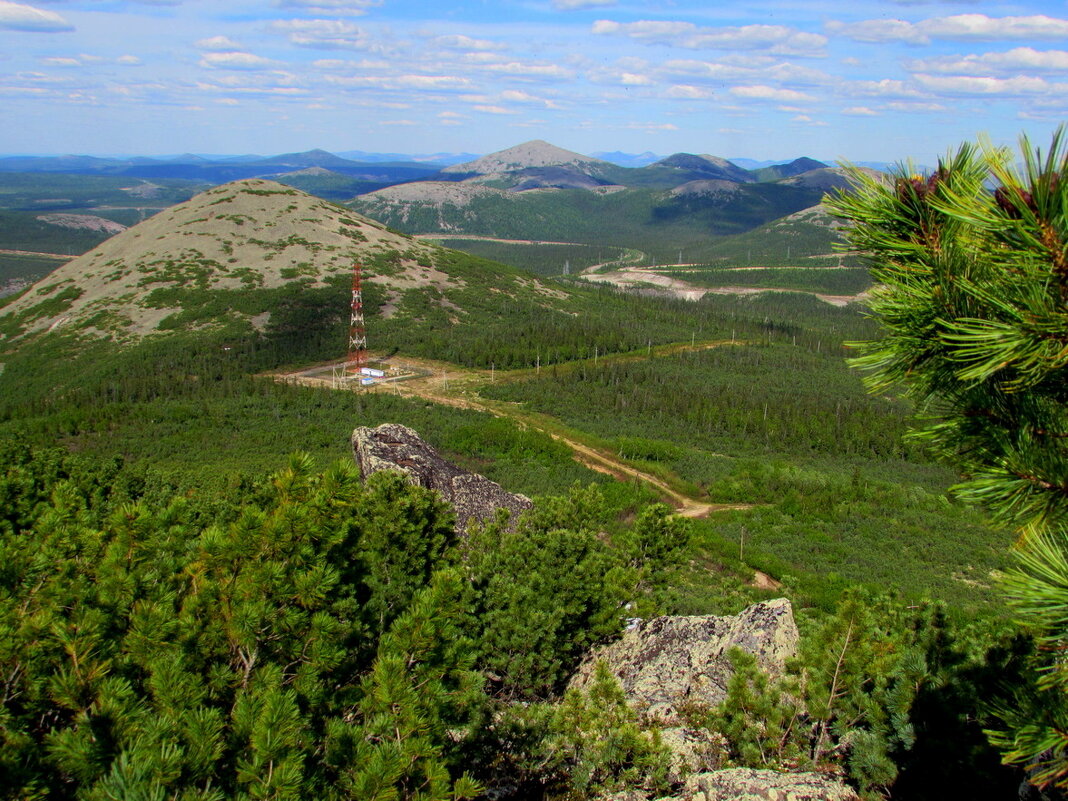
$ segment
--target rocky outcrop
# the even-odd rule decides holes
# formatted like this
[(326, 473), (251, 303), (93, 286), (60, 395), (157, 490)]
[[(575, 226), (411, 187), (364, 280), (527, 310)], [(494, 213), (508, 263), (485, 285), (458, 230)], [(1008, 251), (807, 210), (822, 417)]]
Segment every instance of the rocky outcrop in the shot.
[(622, 685), (629, 703), (636, 711), (667, 726), (678, 726), (681, 722), (677, 711), (680, 704), (691, 703), (715, 706), (724, 701), (732, 669), (727, 653), (736, 646), (755, 655), (759, 666), (773, 678), (782, 675), (787, 659), (796, 655), (799, 635), (788, 599), (776, 599), (752, 605), (734, 617), (700, 616), (660, 617), (644, 621), (626, 632), (621, 639), (589, 654), (570, 684), (581, 689), (591, 682), (597, 662), (603, 660)]
[[(657, 797), (655, 801), (859, 801), (859, 795), (847, 785), (832, 778), (815, 773), (781, 773), (771, 770), (736, 768), (695, 774), (687, 779), (683, 788), (674, 795)], [(640, 790), (628, 790), (602, 797), (599, 801), (648, 801), (649, 794)]]
[(533, 507), (530, 498), (508, 492), (494, 482), (480, 475), (466, 471), (442, 458), (435, 449), (422, 440), (414, 430), (399, 424), (383, 424), (376, 428), (360, 427), (355, 429), (352, 436), (352, 444), (354, 455), (363, 477), (382, 470), (394, 470), (405, 474), (410, 483), (438, 491), (454, 508), (457, 518), (457, 530), (464, 531), (472, 521), (485, 521), (494, 519), (498, 509), (508, 509), (514, 522), (520, 512)]
[(779, 773), (774, 771), (742, 768), (695, 774), (688, 779), (683, 793), (672, 797), (669, 801), (859, 801), (859, 797), (853, 789), (838, 781), (815, 773)]

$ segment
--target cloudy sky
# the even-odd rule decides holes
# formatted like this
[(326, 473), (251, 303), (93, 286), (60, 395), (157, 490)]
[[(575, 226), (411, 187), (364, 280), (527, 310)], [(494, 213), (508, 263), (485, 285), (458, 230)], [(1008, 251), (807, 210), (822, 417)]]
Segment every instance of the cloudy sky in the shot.
[(492, 152), (536, 137), (575, 151), (686, 152), (780, 160), (806, 154), (820, 159), (894, 160), (912, 157), (927, 164), (962, 140), (986, 131), (996, 142), (1013, 143), (1022, 131), (1041, 142), (1068, 113), (1068, 0), (939, 2), (916, 0), (457, 0), (0, 0), (0, 154), (271, 154), (315, 148), (409, 153)]

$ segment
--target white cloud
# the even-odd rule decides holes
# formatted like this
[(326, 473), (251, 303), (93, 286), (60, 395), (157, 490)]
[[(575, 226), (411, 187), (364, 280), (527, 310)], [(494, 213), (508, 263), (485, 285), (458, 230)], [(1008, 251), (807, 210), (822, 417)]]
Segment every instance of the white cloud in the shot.
[(368, 34), (361, 28), (354, 24), (338, 20), (314, 19), (316, 20), (293, 20), (277, 21), (272, 24), (272, 29), (286, 34), (290, 42), (296, 46), (320, 49), (351, 49), (362, 50), (375, 49)]
[(474, 110), (484, 113), (499, 115), (508, 115), (517, 113), (513, 111), (498, 105), (473, 105)]
[(525, 92), (517, 90), (505, 90), (499, 95), (502, 101), (522, 103), (546, 103), (547, 101), (543, 99)]
[(695, 100), (706, 99), (713, 96), (714, 92), (710, 89), (691, 85), (686, 85), (678, 84), (669, 88), (666, 94), (668, 97), (676, 99)]
[(262, 95), (277, 97), (298, 97), (308, 95), (307, 90), (298, 87), (286, 86), (243, 84), (233, 80), (220, 79), (217, 83), (197, 82), (195, 86), (199, 90), (211, 93)]
[(849, 116), (879, 116), (879, 112), (864, 106), (853, 106), (841, 110), (841, 114)]
[(199, 62), (202, 67), (233, 70), (255, 71), (269, 68), (273, 64), (269, 59), (247, 52), (234, 51), (236, 52), (206, 52)]
[(574, 76), (574, 71), (565, 67), (554, 64), (538, 64), (510, 61), (510, 62), (487, 64), (480, 67), (487, 71), (509, 75), (518, 78), (545, 80), (567, 79)]
[(389, 62), (385, 61), (376, 61), (368, 59), (362, 59), (358, 61), (338, 59), (320, 59), (312, 62), (313, 66), (319, 69), (328, 70), (342, 70), (353, 71), (375, 69), (387, 69), (391, 66)]
[(435, 37), (432, 42), (443, 48), (453, 50), (486, 52), (506, 49), (506, 45), (486, 39), (478, 39), (458, 34), (456, 35), (446, 35)]
[(1068, 72), (1068, 51), (1059, 50), (1047, 51), (1038, 51), (1029, 47), (1022, 47), (1003, 52), (995, 52), (954, 56), (948, 56), (908, 61), (904, 65), (909, 71), (948, 74), (992, 75), (1016, 72)]
[(994, 18), (981, 14), (966, 14), (927, 20), (919, 24), (931, 38), (958, 39), (982, 39), (986, 40), (1009, 39), (1056, 39), (1068, 37), (1068, 20), (1048, 17), (1043, 15)]
[(634, 122), (624, 126), (626, 129), (637, 130), (650, 133), (660, 131), (675, 131), (679, 130), (677, 126), (671, 123), (656, 123), (650, 122), (642, 123)]
[(774, 59), (766, 59), (756, 66), (743, 65), (721, 61), (714, 62), (691, 60), (669, 60), (663, 64), (661, 72), (670, 75), (682, 75), (693, 78), (701, 78), (717, 81), (740, 81), (750, 83), (779, 83), (809, 85), (824, 85), (834, 82), (832, 76), (825, 72)]
[(844, 23), (836, 21), (829, 21), (826, 26), (827, 30), (836, 35), (841, 35), (859, 42), (878, 43), (897, 41), (918, 44), (926, 43), (929, 39), (912, 23), (898, 19), (888, 19), (884, 20), (869, 20), (853, 23)]
[(914, 77), (921, 85), (939, 94), (956, 95), (986, 95), (1013, 96), (1047, 94), (1057, 91), (1062, 92), (1067, 88), (1065, 84), (1051, 84), (1040, 77), (1024, 76), (1005, 78), (966, 76), (936, 76), (919, 74)]
[(761, 100), (769, 100), (785, 102), (792, 102), (811, 101), (815, 99), (810, 95), (794, 90), (777, 88), (765, 85), (734, 86), (728, 91), (739, 97)]
[(42, 88), (34, 87), (6, 86), (0, 85), (0, 96), (30, 96), (37, 97), (50, 94), (49, 90)]
[(877, 81), (854, 81), (843, 84), (843, 88), (848, 94), (864, 96), (902, 98), (912, 98), (927, 97), (924, 93), (903, 81), (892, 79), (884, 79)]
[(472, 85), (471, 81), (466, 78), (455, 76), (431, 75), (402, 75), (392, 79), (400, 87), (419, 89), (433, 89), (437, 90), (450, 89), (469, 89)]
[(74, 67), (81, 66), (82, 63), (79, 59), (70, 57), (48, 57), (41, 60), (44, 65), (56, 67)]
[(608, 7), (618, 5), (618, 0), (552, 0), (552, 7), (557, 10), (573, 10), (597, 7)]
[(868, 20), (855, 23), (828, 22), (826, 28), (832, 33), (863, 42), (879, 43), (897, 41), (915, 44), (926, 44), (935, 39), (960, 40), (1011, 40), (1015, 39), (1044, 40), (1068, 38), (1068, 20), (1041, 15), (1025, 16), (992, 17), (982, 14), (963, 14), (954, 16), (931, 18), (914, 23), (898, 19)]
[(592, 25), (592, 33), (604, 35), (620, 35), (648, 44), (658, 44), (691, 49), (734, 50), (760, 50), (779, 55), (787, 54), (807, 56), (820, 55), (828, 39), (822, 35), (803, 32), (786, 26), (757, 24), (737, 27), (700, 27), (690, 22), (644, 20), (631, 23), (621, 23), (608, 20), (599, 20)]
[(204, 38), (196, 41), (195, 46), (199, 49), (213, 51), (236, 51), (241, 49), (241, 45), (228, 37), (223, 35)]
[(469, 79), (457, 76), (427, 75), (414, 75), (373, 76), (361, 75), (344, 76), (328, 74), (323, 78), (329, 83), (337, 86), (375, 88), (389, 90), (412, 89), (425, 91), (470, 90), (473, 85)]
[(379, 125), (392, 126), (415, 126), (416, 124), (413, 120), (402, 119), (400, 120), (385, 120), (378, 123)]
[(382, 0), (277, 0), (276, 5), (283, 8), (296, 8), (319, 14), (360, 15), (366, 14), (368, 9), (381, 5)]
[(947, 109), (944, 105), (934, 102), (902, 101), (894, 101), (887, 104), (888, 110), (909, 113), (935, 113), (947, 111)]
[(39, 9), (28, 5), (0, 0), (0, 29), (28, 32), (41, 32), (48, 33), (73, 31), (74, 27), (61, 16), (53, 12)]
[(137, 57), (132, 55), (124, 55), (116, 59), (116, 63), (125, 66), (137, 66), (142, 64), (142, 60)]

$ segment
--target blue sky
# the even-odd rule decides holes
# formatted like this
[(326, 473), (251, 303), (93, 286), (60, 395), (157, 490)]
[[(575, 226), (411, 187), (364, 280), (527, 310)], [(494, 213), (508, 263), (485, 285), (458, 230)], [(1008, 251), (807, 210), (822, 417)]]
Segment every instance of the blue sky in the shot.
[(721, 0), (470, 0), (466, 2), (387, 0), (0, 0), (0, 154), (270, 154), (316, 148), (414, 153), (495, 151), (536, 137), (575, 151), (688, 152), (772, 160), (807, 155), (823, 159), (932, 161), (959, 142), (985, 131), (996, 143), (1013, 143), (1022, 131), (1041, 142), (1068, 113), (1068, 2), (926, 2), (922, 0), (799, 0), (780, 2)]

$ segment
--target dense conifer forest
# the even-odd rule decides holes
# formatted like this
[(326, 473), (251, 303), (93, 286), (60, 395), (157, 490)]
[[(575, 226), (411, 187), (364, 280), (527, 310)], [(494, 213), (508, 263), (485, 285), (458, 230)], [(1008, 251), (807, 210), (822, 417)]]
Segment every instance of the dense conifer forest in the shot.
[[(999, 581), (1013, 572), (1011, 515), (994, 522), (947, 491), (959, 477), (909, 432), (924, 400), (888, 383), (872, 395), (846, 363), (856, 341), (880, 341), (879, 323), (854, 305), (837, 308), (795, 291), (685, 302), (623, 293), (563, 278), (548, 285), (557, 295), (503, 294), (492, 262), (452, 253), (435, 265), (465, 279), (460, 288), (415, 287), (398, 300), (369, 282), (364, 305), (377, 356), (401, 354), (479, 370), (478, 398), (516, 410), (504, 417), (380, 392), (359, 393), (281, 383), (272, 373), (344, 356), (350, 287), (339, 279), (230, 294), (192, 287), (156, 300), (181, 307), (163, 333), (123, 343), (61, 331), (26, 336), (7, 323), (0, 362), (0, 795), (10, 799), (479, 798), (592, 799), (632, 788), (659, 798), (680, 787), (656, 727), (635, 715), (606, 671), (581, 693), (566, 684), (588, 649), (618, 638), (628, 618), (673, 614), (733, 614), (755, 601), (784, 595), (792, 599), (803, 639), (783, 678), (771, 681), (740, 651), (723, 705), (685, 709), (686, 725), (721, 737), (716, 765), (821, 771), (849, 782), (865, 799), (1005, 798), (1024, 779), (1025, 758), (1007, 768), (984, 732), (1006, 730), (1006, 709), (1041, 710), (1051, 671), (1042, 647), (1057, 642), (1055, 621), (1036, 639), (1006, 610)], [(459, 535), (441, 498), (387, 473), (361, 480), (348, 450), (352, 428), (382, 422), (408, 424), (451, 459), (537, 501), (513, 529), (502, 519)], [(650, 486), (596, 473), (573, 459), (569, 446), (521, 420), (543, 418), (705, 502), (738, 505), (696, 521), (673, 516)], [(263, 329), (218, 315), (234, 302), (271, 319)]]

